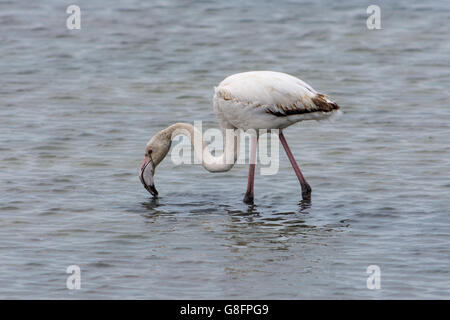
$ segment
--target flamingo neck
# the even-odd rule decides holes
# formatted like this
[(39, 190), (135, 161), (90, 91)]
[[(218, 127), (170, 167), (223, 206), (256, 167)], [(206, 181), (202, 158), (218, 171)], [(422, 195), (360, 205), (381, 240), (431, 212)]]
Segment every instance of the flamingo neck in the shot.
[(225, 172), (231, 170), (237, 160), (239, 147), (238, 138), (239, 135), (233, 130), (223, 130), (224, 142), (224, 152), (219, 156), (213, 156), (206, 147), (206, 145), (203, 139), (202, 134), (195, 126), (187, 123), (177, 123), (170, 126), (164, 130), (170, 138), (171, 142), (177, 135), (183, 134), (189, 137), (196, 157), (200, 160), (202, 165), (207, 171), (214, 172)]

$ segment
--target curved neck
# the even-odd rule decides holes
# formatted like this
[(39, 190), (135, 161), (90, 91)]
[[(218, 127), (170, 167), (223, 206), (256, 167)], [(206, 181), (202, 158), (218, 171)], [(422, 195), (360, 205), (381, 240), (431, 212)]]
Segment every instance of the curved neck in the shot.
[(167, 133), (171, 140), (177, 135), (182, 134), (190, 137), (191, 143), (195, 153), (196, 158), (200, 161), (203, 167), (210, 172), (222, 172), (229, 171), (234, 165), (238, 157), (239, 144), (238, 139), (239, 135), (233, 129), (223, 130), (224, 142), (224, 150), (221, 156), (214, 156), (209, 152), (203, 139), (202, 134), (197, 127), (187, 123), (176, 123), (163, 130), (168, 132)]

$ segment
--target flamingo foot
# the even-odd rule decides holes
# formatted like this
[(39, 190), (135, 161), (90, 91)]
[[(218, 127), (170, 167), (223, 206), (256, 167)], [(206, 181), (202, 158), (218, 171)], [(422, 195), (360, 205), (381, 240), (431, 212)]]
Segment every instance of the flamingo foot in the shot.
[(305, 200), (311, 200), (311, 197), (312, 189), (309, 184), (305, 183), (307, 184), (302, 185), (302, 199)]
[(244, 198), (243, 201), (245, 203), (250, 205), (254, 204), (254, 195), (250, 193), (246, 193)]

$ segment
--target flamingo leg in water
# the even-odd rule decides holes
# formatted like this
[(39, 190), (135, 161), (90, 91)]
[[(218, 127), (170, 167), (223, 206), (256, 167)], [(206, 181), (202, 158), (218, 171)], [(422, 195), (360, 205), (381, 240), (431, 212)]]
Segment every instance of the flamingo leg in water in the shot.
[(301, 186), (302, 190), (302, 196), (303, 200), (310, 200), (311, 198), (311, 192), (312, 190), (310, 186), (307, 182), (302, 173), (290, 149), (284, 136), (282, 131), (280, 131), (279, 136), (279, 138), (284, 148), (293, 168), (297, 176)]
[(244, 203), (249, 204), (253, 204), (254, 202), (254, 178), (256, 159), (256, 158), (257, 136), (251, 136), (251, 145), (249, 170), (247, 190), (244, 199), (243, 198)]

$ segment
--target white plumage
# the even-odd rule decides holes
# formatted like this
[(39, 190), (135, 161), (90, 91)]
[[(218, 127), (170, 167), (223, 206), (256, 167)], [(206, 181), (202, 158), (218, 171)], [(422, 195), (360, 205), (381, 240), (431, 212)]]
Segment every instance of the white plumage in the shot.
[(251, 71), (232, 75), (223, 80), (215, 89), (214, 102), (214, 109), (221, 126), (225, 128), (258, 129), (282, 129), (296, 122), (304, 120), (323, 120), (338, 112), (339, 108), (336, 103), (319, 93), (302, 80), (284, 73), (268, 71)]

